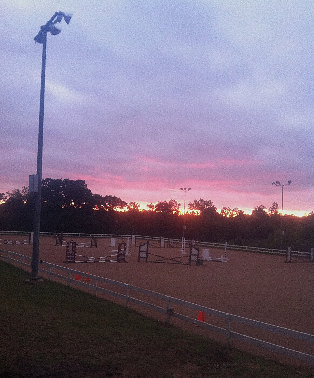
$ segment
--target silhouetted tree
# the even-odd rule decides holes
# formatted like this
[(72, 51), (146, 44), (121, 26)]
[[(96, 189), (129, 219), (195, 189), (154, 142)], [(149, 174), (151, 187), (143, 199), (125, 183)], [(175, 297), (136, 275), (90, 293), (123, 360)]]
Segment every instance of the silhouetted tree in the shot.
[(256, 239), (259, 243), (264, 240), (264, 241), (267, 240), (271, 232), (271, 228), (269, 222), (269, 217), (265, 209), (267, 208), (263, 205), (258, 205), (260, 206), (255, 207), (252, 213), (250, 225), (250, 234), (252, 235), (253, 239)]
[(56, 208), (68, 208), (70, 207), (79, 208), (85, 205), (89, 205), (93, 203), (93, 196), (91, 191), (87, 187), (86, 183), (82, 180), (56, 179), (47, 178), (42, 181), (42, 198), (43, 204), (47, 204), (49, 207)]
[[(140, 211), (137, 203), (133, 202), (127, 203), (118, 197), (111, 195), (104, 196), (91, 193), (84, 180), (54, 179), (47, 178), (43, 180), (41, 230), (53, 232), (80, 232), (113, 234), (117, 233), (172, 237), (181, 238), (183, 222), (186, 226), (185, 237), (196, 240), (227, 242), (234, 244), (253, 245), (275, 248), (280, 246), (280, 219), (282, 219), (285, 231), (284, 248), (290, 246), (296, 249), (308, 250), (314, 247), (314, 212), (305, 217), (301, 218), (286, 215), (281, 217), (278, 212), (278, 203), (273, 203), (268, 212), (263, 204), (254, 208), (251, 215), (246, 215), (242, 210), (223, 207), (219, 215), (216, 207), (211, 200), (198, 199), (188, 204), (190, 210), (195, 211), (200, 215), (191, 214), (179, 215), (180, 204), (176, 200), (162, 201), (148, 206), (149, 210)], [(14, 190), (6, 195), (0, 193), (0, 230), (12, 230), (31, 231), (34, 211), (34, 195), (26, 188)], [(126, 208), (126, 212), (116, 211)]]
[(127, 203), (118, 197), (110, 195), (103, 196), (96, 194), (98, 195), (94, 195), (94, 203), (95, 205), (99, 210), (112, 211), (125, 208), (127, 205)]
[(180, 205), (176, 200), (174, 200), (170, 199), (172, 200), (159, 202), (155, 205), (154, 210), (154, 211), (158, 213), (169, 214), (178, 214)]
[(269, 213), (272, 215), (278, 214), (278, 209), (279, 207), (277, 202), (273, 202), (272, 206), (269, 209)]
[(139, 210), (140, 205), (138, 203), (134, 202), (130, 202), (127, 204), (127, 208), (129, 212), (136, 212), (136, 214)]
[(27, 230), (31, 229), (32, 225), (32, 211), (27, 204), (28, 196), (28, 191), (26, 187), (23, 187), (22, 190), (16, 189), (11, 192), (7, 192), (7, 199), (5, 203), (1, 205), (1, 210), (2, 222), (4, 229), (11, 230), (22, 230), (27, 228)]
[(210, 200), (198, 199), (200, 200), (195, 200), (191, 203), (188, 204), (188, 208), (191, 210), (195, 210), (199, 211), (201, 215), (208, 214), (215, 214), (216, 216), (217, 209), (216, 207), (211, 200)]
[(201, 240), (217, 241), (222, 239), (221, 230), (219, 226), (219, 215), (216, 207), (211, 200), (205, 200), (201, 198), (192, 202), (188, 204), (189, 209), (193, 211), (194, 210), (198, 211), (200, 215), (195, 219), (197, 232), (197, 238)]

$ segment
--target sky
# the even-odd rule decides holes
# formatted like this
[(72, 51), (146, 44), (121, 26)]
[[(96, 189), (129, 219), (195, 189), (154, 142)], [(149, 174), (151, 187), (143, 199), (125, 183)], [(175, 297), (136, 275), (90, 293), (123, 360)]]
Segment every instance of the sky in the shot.
[[(212, 200), (216, 207), (251, 209), (262, 204), (268, 208), (276, 201), (282, 207), (281, 188), (271, 184), (277, 180), (284, 184), (284, 210), (302, 215), (314, 210), (314, 106), (313, 75), (314, 41), (313, 36), (314, 4), (312, 0), (189, 0), (2, 0), (0, 6), (1, 15), (0, 106), (0, 192), (5, 193), (28, 185), (28, 176), (36, 172), (39, 100), (42, 46), (32, 39), (57, 10), (73, 14), (70, 24), (60, 23), (61, 33), (55, 36), (48, 34), (47, 51), (44, 133), (43, 177), (84, 180), (93, 193), (117, 196), (127, 202), (147, 203), (174, 199), (182, 204), (198, 199)], [(186, 194), (180, 188), (192, 188)]]

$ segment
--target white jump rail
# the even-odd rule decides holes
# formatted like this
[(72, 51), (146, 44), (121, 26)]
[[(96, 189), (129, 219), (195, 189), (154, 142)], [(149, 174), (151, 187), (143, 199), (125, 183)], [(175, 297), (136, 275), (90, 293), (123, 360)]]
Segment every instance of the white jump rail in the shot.
[[(166, 315), (168, 321), (173, 317), (191, 323), (196, 324), (200, 327), (224, 334), (229, 344), (232, 339), (238, 339), (272, 351), (288, 355), (295, 358), (301, 359), (314, 366), (314, 355), (282, 346), (241, 333), (235, 331), (231, 329), (231, 323), (242, 324), (265, 330), (271, 333), (280, 334), (286, 337), (303, 340), (314, 346), (314, 335), (294, 330), (224, 312), (153, 291), (141, 288), (108, 278), (93, 275), (66, 267), (42, 261), (39, 266), (39, 271), (50, 279), (57, 278), (65, 281), (68, 286), (73, 285), (91, 289), (96, 296), (100, 293), (120, 298), (125, 301), (126, 308), (130, 302)], [(199, 321), (186, 315), (180, 313), (173, 309), (172, 305), (177, 305), (198, 311), (202, 311), (206, 314), (220, 318), (224, 320), (225, 327), (223, 327)], [(31, 257), (11, 251), (0, 249), (0, 259), (19, 265), (30, 268)], [(140, 293), (152, 298), (156, 298), (162, 301), (165, 306), (160, 306), (135, 297), (133, 293)], [(99, 286), (102, 284), (108, 284), (117, 288), (117, 291)], [(86, 280), (79, 281), (75, 280), (75, 275), (79, 275)]]

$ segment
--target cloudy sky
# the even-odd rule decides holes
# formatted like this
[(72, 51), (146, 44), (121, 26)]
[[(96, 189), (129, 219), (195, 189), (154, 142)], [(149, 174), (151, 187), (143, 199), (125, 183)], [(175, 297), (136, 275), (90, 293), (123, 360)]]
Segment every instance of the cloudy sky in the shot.
[(0, 125), (1, 129), (0, 192), (5, 192), (28, 185), (28, 175), (36, 172), (39, 96), (42, 46), (33, 40), (39, 29), (56, 11), (71, 12), (73, 17), (69, 25), (63, 22), (61, 35), (48, 36), (44, 136), (43, 177), (83, 179), (94, 193), (116, 195), (126, 201), (153, 202), (174, 199), (182, 203), (185, 197), (179, 187), (192, 187), (186, 196), (186, 202), (201, 198), (211, 199), (218, 208), (225, 207), (250, 209), (262, 204), (269, 208), (275, 200), (281, 208), (281, 188), (271, 185), (276, 179), (283, 183), (292, 180), (292, 184), (284, 188), (284, 209), (309, 213), (314, 207), (314, 139), (313, 42), (314, 2), (310, 0), (59, 0), (2, 0), (0, 5), (1, 15), (0, 67), (1, 87)]

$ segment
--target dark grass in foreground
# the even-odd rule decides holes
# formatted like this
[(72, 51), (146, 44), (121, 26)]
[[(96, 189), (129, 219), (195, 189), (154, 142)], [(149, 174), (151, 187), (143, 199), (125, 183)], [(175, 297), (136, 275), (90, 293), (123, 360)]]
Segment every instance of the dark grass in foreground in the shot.
[(141, 377), (254, 377), (285, 377), (310, 376), (310, 369), (285, 366), (281, 364), (224, 347), (210, 340), (186, 333), (174, 327), (147, 318), (133, 311), (59, 284), (47, 281), (36, 285), (25, 284), (28, 274), (6, 263), (0, 262), (0, 377), (27, 376), (95, 377), (112, 376)]

